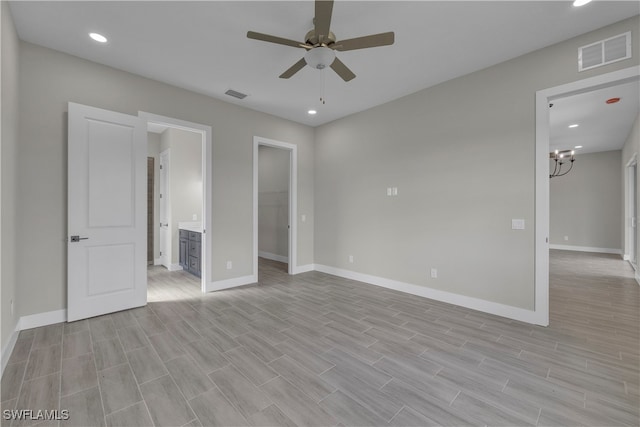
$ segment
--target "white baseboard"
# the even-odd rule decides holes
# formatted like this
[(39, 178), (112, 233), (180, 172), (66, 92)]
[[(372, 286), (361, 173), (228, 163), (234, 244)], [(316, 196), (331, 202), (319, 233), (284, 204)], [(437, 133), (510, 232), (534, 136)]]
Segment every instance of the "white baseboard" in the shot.
[(285, 263), (288, 263), (288, 256), (285, 256), (272, 253), (263, 251), (259, 251), (257, 256), (267, 259)]
[(210, 282), (205, 287), (205, 291), (208, 292), (216, 291), (251, 284), (256, 283), (258, 279), (256, 275), (249, 275), (240, 277), (222, 280)]
[(19, 321), (17, 326), (18, 330), (24, 330), (68, 321), (67, 320), (67, 309), (58, 310), (42, 313), (35, 314), (26, 316), (22, 316)]
[(314, 264), (308, 264), (306, 265), (298, 266), (294, 266), (293, 271), (294, 275), (308, 272), (313, 271), (316, 269)]
[(19, 318), (9, 341), (6, 346), (2, 349), (1, 362), (2, 373), (3, 373), (16, 343), (20, 331), (67, 321), (67, 309), (62, 310), (59, 310), (25, 316)]
[(638, 284), (639, 286), (640, 284), (640, 276), (638, 272), (638, 270), (636, 270), (634, 274), (634, 277), (636, 281)]
[(11, 355), (14, 348), (19, 334), (18, 325), (16, 327), (12, 333), (7, 343), (2, 350), (1, 356), (1, 366), (0, 377), (2, 376), (7, 365)]
[(183, 267), (179, 264), (169, 264), (168, 268), (167, 266), (168, 271), (174, 272), (175, 271), (179, 271), (183, 270)]
[(360, 273), (328, 266), (315, 264), (315, 270), (345, 278), (356, 280), (378, 286), (411, 294), (476, 310), (487, 313), (533, 324), (545, 325), (539, 318), (539, 314), (534, 311), (461, 295), (417, 285), (384, 278)]
[(574, 251), (612, 254), (623, 255), (622, 249), (609, 248), (587, 247), (566, 245), (550, 244), (549, 247), (551, 249), (563, 250)]
[(161, 265), (162, 265), (161, 260), (161, 258), (155, 258), (153, 264), (154, 266)]

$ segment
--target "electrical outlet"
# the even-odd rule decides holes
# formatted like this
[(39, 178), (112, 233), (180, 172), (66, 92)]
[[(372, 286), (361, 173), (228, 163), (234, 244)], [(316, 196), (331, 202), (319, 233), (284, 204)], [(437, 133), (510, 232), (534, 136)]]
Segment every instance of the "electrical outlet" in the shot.
[(393, 188), (389, 187), (387, 189), (387, 196), (392, 196), (392, 189)]
[(302, 222), (306, 222), (306, 215), (304, 214), (301, 215), (301, 220)]
[(437, 278), (438, 276), (438, 272), (436, 268), (431, 268), (431, 278)]
[(349, 255), (349, 263), (354, 263), (354, 259), (353, 255)]
[(195, 221), (197, 221), (197, 214), (193, 214), (192, 216), (192, 220)]
[(232, 261), (227, 261), (226, 264), (226, 269), (231, 270), (232, 268)]
[(397, 187), (393, 187), (392, 190), (392, 194), (393, 196), (397, 196), (398, 194), (398, 189)]
[(564, 236), (564, 241), (568, 241), (569, 240), (569, 236)]

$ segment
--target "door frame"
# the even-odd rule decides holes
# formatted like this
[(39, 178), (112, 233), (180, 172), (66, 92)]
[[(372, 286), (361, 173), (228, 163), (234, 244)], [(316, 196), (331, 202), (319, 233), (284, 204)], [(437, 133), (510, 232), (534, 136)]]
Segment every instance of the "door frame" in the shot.
[[(162, 171), (159, 175), (159, 195), (162, 195), (164, 200), (159, 201), (159, 218), (160, 228), (162, 228), (162, 224), (163, 202), (166, 210), (171, 201), (170, 181), (171, 165), (170, 159), (171, 155), (170, 147), (159, 153), (158, 158), (159, 158), (158, 167), (162, 166), (165, 174), (166, 174), (164, 180), (162, 178)], [(160, 250), (163, 255), (160, 256), (160, 264), (167, 268), (169, 271), (173, 271), (171, 262), (172, 254), (171, 234), (168, 231), (165, 235), (164, 248), (163, 246), (159, 231), (159, 244)], [(170, 211), (166, 212), (165, 211), (167, 224), (171, 224), (171, 216)], [(163, 157), (167, 161), (163, 163)], [(162, 184), (164, 184), (164, 189)]]
[(535, 220), (534, 261), (535, 269), (534, 286), (535, 300), (533, 321), (538, 325), (549, 326), (549, 217), (550, 213), (549, 188), (549, 103), (556, 99), (578, 94), (637, 80), (640, 78), (640, 66), (635, 66), (541, 90), (536, 92), (535, 125)]
[(212, 146), (212, 130), (211, 126), (200, 124), (179, 119), (155, 114), (142, 111), (138, 111), (138, 116), (146, 122), (147, 126), (150, 123), (162, 125), (178, 129), (199, 133), (202, 138), (202, 169), (203, 173), (202, 182), (203, 210), (201, 214), (203, 233), (205, 243), (202, 247), (201, 260), (201, 290), (203, 293), (207, 292), (208, 284), (212, 282), (212, 240), (212, 226), (213, 214), (212, 203), (213, 169)]
[(292, 275), (297, 273), (297, 164), (297, 145), (270, 139), (254, 136), (253, 141), (253, 273), (257, 281), (258, 273), (258, 190), (259, 182), (258, 178), (259, 174), (259, 146), (266, 146), (290, 151), (289, 152), (289, 222), (288, 245), (288, 274)]
[[(625, 230), (624, 239), (624, 259), (628, 261), (636, 271), (637, 269), (637, 223), (638, 208), (637, 197), (637, 191), (638, 163), (637, 158), (639, 153), (634, 153), (625, 166), (625, 190), (624, 194), (625, 198), (624, 223)], [(636, 227), (632, 227), (632, 217), (636, 216)], [(631, 173), (632, 169), (635, 169), (635, 174)], [(636, 262), (634, 264), (634, 257)]]

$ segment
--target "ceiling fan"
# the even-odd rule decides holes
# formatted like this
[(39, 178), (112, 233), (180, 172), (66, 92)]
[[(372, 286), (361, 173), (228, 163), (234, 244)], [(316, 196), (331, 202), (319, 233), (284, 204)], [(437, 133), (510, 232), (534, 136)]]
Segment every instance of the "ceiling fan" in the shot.
[(304, 43), (266, 34), (250, 31), (246, 32), (248, 38), (299, 48), (307, 49), (306, 55), (278, 77), (288, 79), (307, 65), (317, 69), (323, 69), (329, 66), (346, 82), (356, 77), (354, 73), (341, 61), (336, 56), (335, 51), (345, 51), (390, 45), (394, 43), (394, 32), (388, 32), (338, 41), (330, 28), (334, 0), (315, 0), (315, 9), (314, 27), (306, 34)]

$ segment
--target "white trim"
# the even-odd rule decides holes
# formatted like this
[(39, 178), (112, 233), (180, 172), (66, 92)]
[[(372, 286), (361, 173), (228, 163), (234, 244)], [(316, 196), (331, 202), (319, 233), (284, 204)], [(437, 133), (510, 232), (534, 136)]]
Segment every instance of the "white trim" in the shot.
[(294, 275), (313, 271), (317, 269), (316, 268), (315, 264), (306, 264), (308, 265), (297, 266), (294, 268), (293, 273)]
[(637, 270), (636, 270), (634, 274), (634, 277), (636, 281), (638, 284), (639, 286), (640, 284), (640, 276)]
[(325, 273), (370, 284), (411, 294), (476, 310), (516, 320), (534, 324), (539, 324), (540, 316), (534, 311), (461, 295), (417, 285), (384, 278), (337, 268), (316, 264), (315, 270)]
[(621, 249), (609, 248), (587, 247), (582, 246), (562, 245), (554, 244), (550, 244), (549, 247), (551, 249), (571, 251), (575, 251), (595, 253), (603, 253), (612, 254), (623, 255), (622, 251)]
[(18, 338), (19, 331), (16, 324), (16, 327), (10, 336), (9, 340), (5, 346), (2, 350), (1, 357), (1, 365), (0, 378), (4, 373), (4, 371), (7, 365)]
[(171, 263), (173, 264), (169, 264), (169, 265), (167, 268), (168, 271), (173, 272), (178, 271), (182, 271), (183, 269), (183, 267), (178, 263)]
[(267, 259), (285, 263), (288, 263), (288, 257), (286, 256), (276, 254), (268, 252), (262, 251), (258, 251), (258, 255), (259, 257)]
[(149, 122), (157, 123), (166, 125), (170, 127), (200, 133), (202, 136), (202, 164), (203, 178), (202, 182), (203, 200), (202, 224), (205, 243), (201, 250), (201, 269), (202, 273), (201, 280), (201, 291), (204, 292), (213, 285), (212, 278), (212, 259), (209, 259), (213, 253), (212, 227), (213, 215), (212, 193), (213, 183), (212, 129), (212, 126), (187, 121), (175, 118), (139, 111), (138, 116)]
[[(632, 226), (633, 216), (637, 216), (637, 177), (638, 172), (637, 161), (638, 153), (634, 153), (626, 164), (624, 172), (624, 213), (623, 217), (624, 223), (624, 241), (625, 259), (629, 261), (631, 265), (635, 267), (632, 261), (631, 252), (633, 252), (637, 262), (637, 228)], [(630, 172), (631, 172), (631, 168), (635, 168), (635, 183)], [(635, 207), (631, 202), (632, 200), (636, 202)], [(635, 248), (632, 242), (636, 242)]]
[(628, 254), (623, 254), (622, 256), (624, 261), (630, 261), (630, 255)]
[(68, 321), (67, 320), (67, 309), (62, 309), (53, 311), (35, 314), (21, 317), (18, 322), (17, 329), (22, 330), (30, 329), (34, 328)]
[(621, 70), (542, 90), (536, 92), (536, 137), (535, 160), (535, 254), (534, 262), (535, 266), (535, 303), (536, 323), (545, 326), (549, 324), (549, 246), (548, 242), (549, 232), (549, 165), (548, 161), (549, 151), (549, 102), (555, 99), (635, 80), (640, 76), (640, 65)]
[[(160, 187), (159, 190), (159, 194), (163, 197), (164, 201), (160, 200), (159, 215), (159, 221), (162, 225), (162, 215), (163, 211), (162, 206), (164, 205), (167, 212), (163, 212), (166, 214), (166, 224), (168, 228), (166, 232), (166, 238), (164, 247), (160, 244), (159, 244), (161, 264), (171, 271), (171, 265), (173, 244), (171, 224), (173, 224), (170, 206), (171, 206), (171, 148), (169, 147), (159, 153), (159, 166), (164, 169), (164, 181), (162, 178), (163, 172), (159, 172), (159, 182), (164, 183), (164, 188)], [(159, 239), (159, 243), (162, 243), (162, 239)]]
[(153, 264), (154, 266), (161, 265), (161, 258), (155, 258)]
[(3, 374), (6, 366), (17, 341), (20, 331), (59, 323), (67, 321), (67, 310), (65, 309), (23, 316), (18, 319), (9, 341), (6, 346), (2, 349), (1, 362), (2, 371), (0, 375)]
[(253, 275), (249, 275), (240, 277), (222, 280), (217, 281), (210, 283), (205, 292), (209, 292), (222, 290), (255, 283), (258, 281), (257, 276)]
[(288, 274), (293, 275), (297, 264), (297, 145), (265, 138), (254, 136), (253, 141), (253, 275), (257, 277), (258, 271), (258, 169), (259, 147), (261, 145), (290, 150), (289, 198), (289, 239)]

